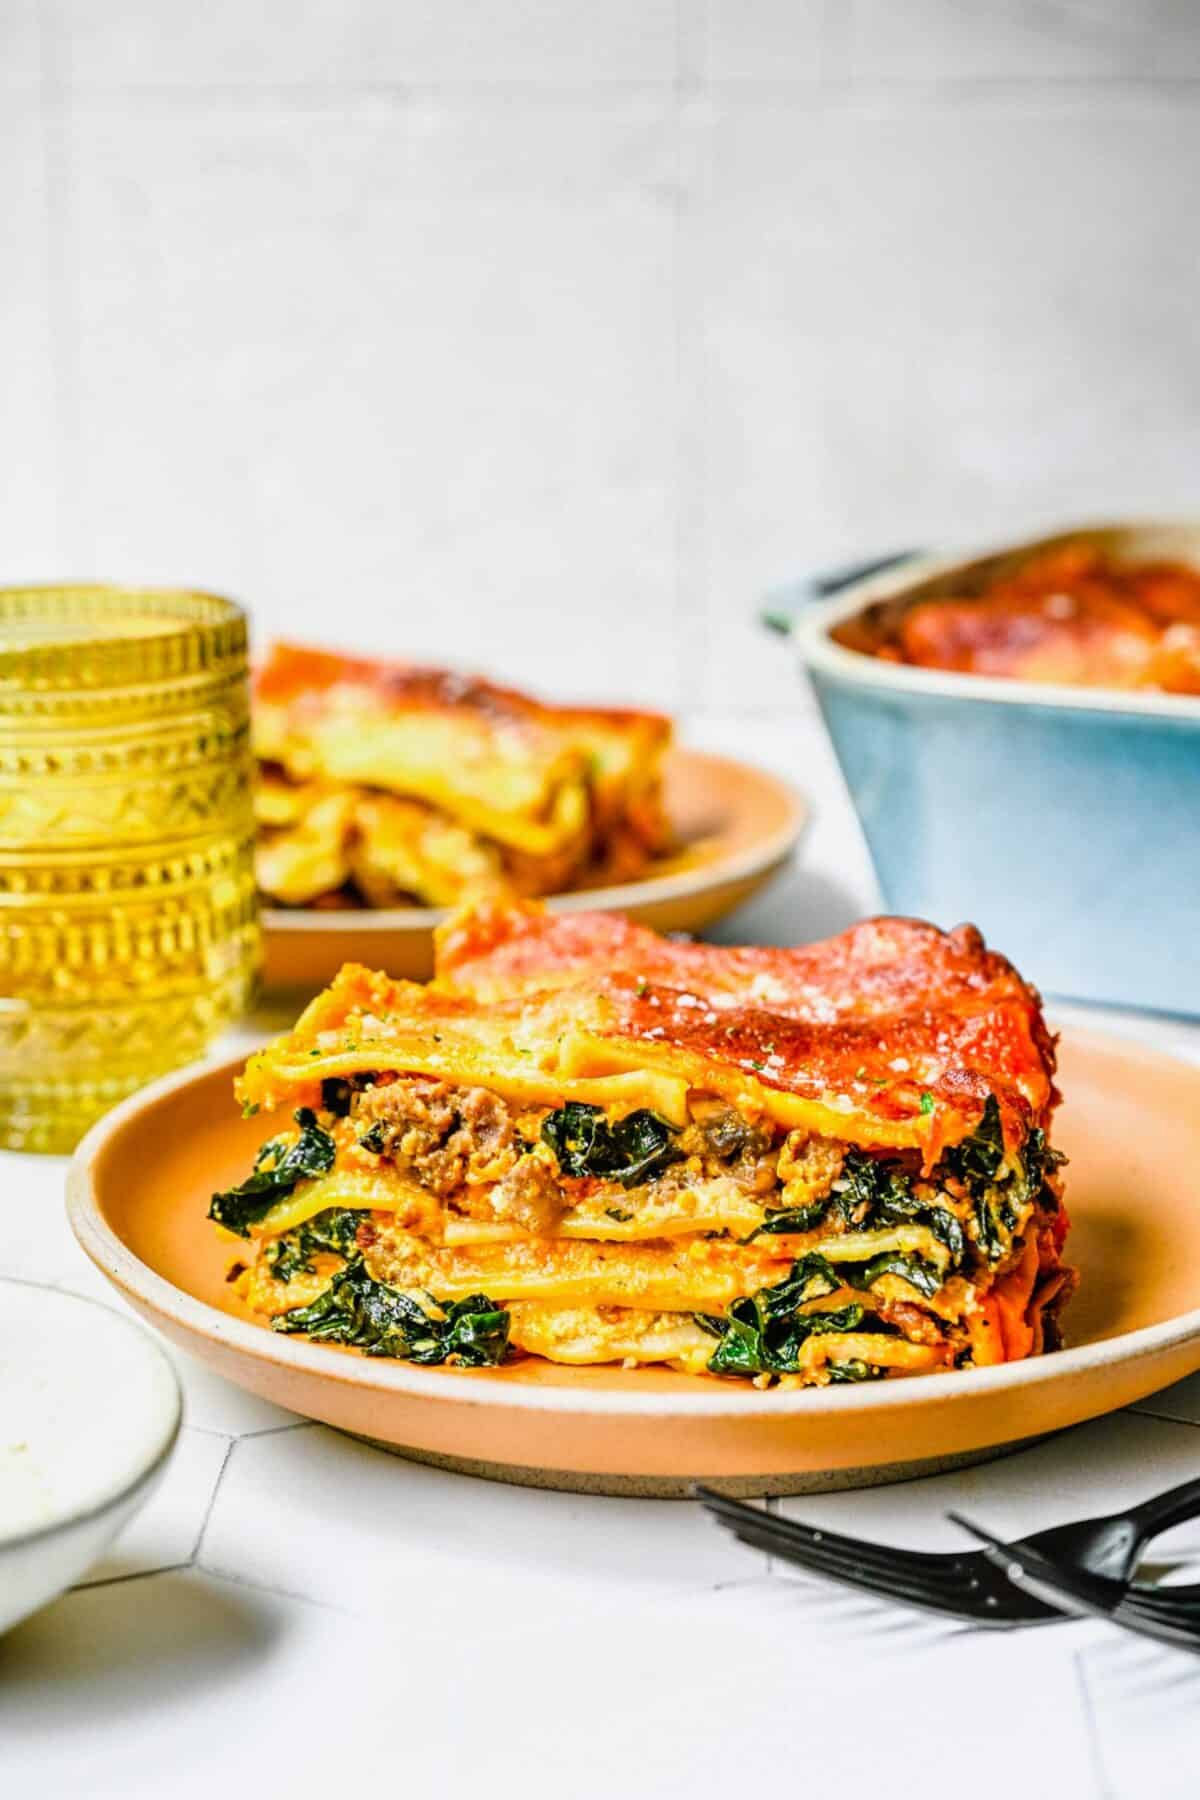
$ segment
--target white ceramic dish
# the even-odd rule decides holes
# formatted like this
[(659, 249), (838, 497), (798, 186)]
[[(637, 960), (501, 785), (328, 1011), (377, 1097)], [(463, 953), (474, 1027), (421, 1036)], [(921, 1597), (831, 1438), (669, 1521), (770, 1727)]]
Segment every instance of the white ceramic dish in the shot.
[(0, 1278), (0, 1633), (78, 1581), (146, 1501), (166, 1467), (181, 1424), (181, 1399), (178, 1381), (166, 1355), (139, 1324), (94, 1301), (37, 1284)]

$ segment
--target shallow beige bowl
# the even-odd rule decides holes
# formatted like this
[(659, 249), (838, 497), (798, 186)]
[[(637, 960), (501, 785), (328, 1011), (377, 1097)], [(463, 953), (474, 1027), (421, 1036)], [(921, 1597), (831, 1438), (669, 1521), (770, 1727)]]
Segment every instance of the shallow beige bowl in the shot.
[(1125, 1405), (1200, 1367), (1200, 1069), (1116, 1040), (1071, 1032), (1061, 1050), (1062, 1111), (1055, 1139), (1069, 1155), (1070, 1252), (1083, 1271), (1083, 1289), (1066, 1316), (1070, 1348), (1056, 1355), (992, 1369), (805, 1392), (761, 1392), (748, 1385), (660, 1370), (566, 1369), (532, 1359), (495, 1372), (421, 1369), (274, 1334), (242, 1308), (225, 1281), (232, 1249), (204, 1219), (210, 1193), (243, 1177), (263, 1136), (262, 1121), (240, 1119), (229, 1089), (238, 1062), (174, 1076), (127, 1102), (93, 1129), (78, 1151), (69, 1176), (69, 1216), (83, 1248), (144, 1316), (223, 1375), (278, 1404), (406, 1453), (503, 1479), (614, 1492), (682, 1493), (694, 1478), (749, 1492), (796, 1492), (893, 1480), (982, 1456)]
[[(665, 804), (680, 849), (637, 882), (554, 896), (547, 902), (553, 911), (603, 910), (620, 913), (660, 931), (697, 932), (728, 914), (763, 886), (789, 860), (807, 821), (807, 805), (786, 783), (761, 770), (712, 754), (678, 748), (670, 753), (665, 767)], [(272, 989), (325, 986), (345, 961), (360, 961), (399, 977), (426, 979), (433, 969), (432, 930), (448, 916), (444, 909), (410, 907), (397, 909), (327, 911), (266, 909), (263, 914), (265, 941), (264, 983)]]

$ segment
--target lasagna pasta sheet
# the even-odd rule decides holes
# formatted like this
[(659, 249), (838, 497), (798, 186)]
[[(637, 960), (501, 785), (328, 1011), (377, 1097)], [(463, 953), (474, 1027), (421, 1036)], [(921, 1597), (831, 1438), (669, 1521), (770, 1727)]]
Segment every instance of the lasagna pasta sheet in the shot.
[(242, 1293), (277, 1328), (415, 1360), (495, 1364), (518, 1354), (577, 1361), (667, 1362), (693, 1373), (817, 1385), (977, 1366), (1052, 1349), (1074, 1277), (1060, 1259), (1067, 1223), (1051, 1133), (1055, 1059), (1035, 991), (968, 926), (948, 935), (914, 921), (874, 919), (827, 943), (790, 951), (681, 945), (603, 914), (553, 918), (533, 904), (477, 907), (440, 933), (437, 974), (427, 988), (349, 966), (288, 1033), (249, 1061), (238, 1087), (243, 1106), (277, 1118), (254, 1174), (212, 1204), (216, 1222), (241, 1238)]
[(254, 732), (259, 765), (259, 883), (265, 895), (283, 904), (450, 905), (489, 885), (532, 896), (609, 879), (630, 879), (670, 846), (661, 800), (662, 760), (671, 738), (669, 721), (648, 712), (553, 707), (494, 684), (435, 670), (278, 644), (256, 674)]

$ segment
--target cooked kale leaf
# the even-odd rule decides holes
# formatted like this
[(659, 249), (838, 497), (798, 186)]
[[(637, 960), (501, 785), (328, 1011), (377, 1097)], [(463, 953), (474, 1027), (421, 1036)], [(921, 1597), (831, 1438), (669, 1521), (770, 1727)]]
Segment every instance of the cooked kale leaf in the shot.
[[(1000, 1261), (1010, 1247), (1011, 1235), (1018, 1227), (1022, 1209), (1044, 1192), (1045, 1176), (1064, 1160), (1046, 1145), (1044, 1133), (1037, 1127), (1028, 1135), (1018, 1158), (1013, 1158), (1002, 1176), (1005, 1154), (1000, 1111), (994, 1095), (989, 1095), (979, 1124), (970, 1136), (946, 1151), (945, 1162), (949, 1172), (963, 1182), (972, 1198), (978, 1244), (990, 1262)], [(1054, 1196), (1045, 1191), (1045, 1201), (1053, 1211)]]
[(964, 1183), (973, 1196), (993, 1183), (1004, 1158), (1004, 1144), (1001, 1117), (997, 1100), (993, 1094), (989, 1094), (979, 1124), (971, 1135), (945, 1152), (945, 1161), (948, 1169)]
[(639, 1109), (611, 1125), (599, 1107), (579, 1102), (570, 1102), (543, 1119), (540, 1137), (553, 1151), (564, 1174), (570, 1177), (592, 1176), (613, 1179), (628, 1189), (639, 1185), (683, 1156), (673, 1141), (677, 1131), (666, 1121), (649, 1109)]
[(817, 1228), (825, 1217), (829, 1208), (828, 1200), (823, 1198), (810, 1204), (793, 1208), (767, 1209), (764, 1220), (740, 1242), (748, 1245), (761, 1235), (773, 1235), (805, 1232)]
[(1001, 1216), (993, 1200), (994, 1190), (986, 1189), (979, 1192), (974, 1198), (974, 1212), (979, 1246), (990, 1262), (995, 1262), (1005, 1254), (1006, 1242), (1001, 1226)]
[(775, 1234), (815, 1229), (830, 1206), (848, 1229), (874, 1229), (905, 1224), (924, 1224), (948, 1250), (952, 1267), (959, 1268), (966, 1254), (966, 1239), (961, 1222), (947, 1207), (929, 1204), (914, 1195), (911, 1178), (899, 1167), (851, 1150), (829, 1199), (801, 1208), (771, 1212), (746, 1242), (763, 1233)]
[(303, 1333), (314, 1340), (354, 1346), (373, 1356), (386, 1356), (428, 1365), (450, 1362), (469, 1367), (494, 1366), (502, 1360), (507, 1348), (511, 1315), (480, 1293), (443, 1307), (429, 1298), (429, 1310), (411, 1295), (373, 1279), (360, 1262), (353, 1262), (335, 1275), (329, 1287), (311, 1304), (285, 1313), (272, 1320), (273, 1329), (286, 1333)]
[(942, 1285), (942, 1276), (936, 1267), (920, 1255), (891, 1252), (883, 1252), (847, 1274), (846, 1278), (848, 1285), (867, 1290), (882, 1275), (891, 1274), (902, 1278), (926, 1298), (932, 1298)]
[(1028, 1135), (1022, 1150), (1022, 1161), (1024, 1166), (1026, 1183), (1031, 1194), (1042, 1193), (1042, 1204), (1049, 1210), (1056, 1210), (1058, 1202), (1053, 1194), (1044, 1190), (1046, 1177), (1066, 1162), (1065, 1155), (1047, 1146), (1044, 1132), (1037, 1127)]
[(949, 1249), (952, 1267), (961, 1266), (966, 1250), (966, 1240), (962, 1222), (946, 1207), (930, 1206), (925, 1213), (924, 1219), (933, 1235)]
[(896, 1166), (852, 1150), (846, 1156), (841, 1173), (833, 1186), (831, 1201), (848, 1228), (864, 1225), (878, 1217), (882, 1222), (892, 1223), (915, 1218), (920, 1211), (920, 1204), (913, 1195), (908, 1177)]
[(795, 1261), (784, 1280), (772, 1287), (760, 1290), (755, 1298), (768, 1319), (777, 1319), (790, 1314), (804, 1302), (834, 1293), (844, 1282), (827, 1258), (815, 1252), (810, 1252)]
[(862, 1304), (854, 1303), (835, 1311), (793, 1314), (787, 1317), (767, 1319), (753, 1297), (734, 1302), (724, 1320), (726, 1328), (706, 1368), (712, 1373), (751, 1376), (763, 1373), (786, 1373), (799, 1371), (802, 1346), (813, 1336), (860, 1330), (868, 1316)]
[(868, 1364), (859, 1359), (850, 1359), (839, 1363), (830, 1362), (827, 1366), (827, 1372), (831, 1383), (847, 1383), (883, 1379), (885, 1370)]
[(275, 1239), (266, 1249), (265, 1257), (275, 1279), (286, 1284), (299, 1273), (313, 1273), (313, 1257), (320, 1253), (335, 1253), (347, 1257), (357, 1252), (357, 1232), (363, 1213), (350, 1208), (329, 1208)]
[(797, 1260), (783, 1282), (733, 1302), (724, 1316), (696, 1315), (696, 1323), (720, 1340), (706, 1367), (712, 1373), (751, 1376), (763, 1373), (795, 1373), (801, 1366), (800, 1354), (804, 1343), (812, 1336), (861, 1330), (890, 1332), (890, 1328), (857, 1301), (832, 1311), (805, 1313), (798, 1310), (807, 1301), (829, 1295), (844, 1284), (825, 1257), (812, 1253)]
[(276, 1203), (288, 1196), (300, 1180), (318, 1178), (332, 1170), (335, 1157), (334, 1139), (319, 1126), (311, 1109), (301, 1108), (294, 1115), (300, 1129), (300, 1136), (290, 1144), (281, 1136), (268, 1141), (257, 1154), (252, 1175), (232, 1189), (212, 1195), (208, 1217), (238, 1235), (248, 1236), (250, 1227), (264, 1217)]

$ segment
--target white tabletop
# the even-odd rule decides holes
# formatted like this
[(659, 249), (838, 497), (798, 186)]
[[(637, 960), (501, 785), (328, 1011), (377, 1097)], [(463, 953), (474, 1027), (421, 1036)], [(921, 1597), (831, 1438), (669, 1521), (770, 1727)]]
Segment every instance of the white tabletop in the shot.
[[(1195, 1795), (1200, 1661), (1098, 1625), (1066, 1624), (1015, 1633), (977, 1633), (812, 1582), (725, 1539), (692, 1504), (594, 1498), (498, 1486), (404, 1462), (248, 1396), (179, 1354), (187, 1412), (180, 1446), (161, 1491), (82, 1585), (0, 1642), (0, 1794), (212, 1798), (225, 1792), (358, 1797), (365, 1789), (452, 1796), (667, 1796), (814, 1788), (850, 1794), (881, 1778), (886, 1792), (1137, 1799)], [(1196, 1474), (1200, 1452), (1200, 1376), (1132, 1408), (974, 1470), (872, 1491), (770, 1503), (797, 1517), (912, 1546), (957, 1547), (950, 1505), (1009, 1535), (1108, 1509)], [(800, 864), (722, 934), (790, 943), (837, 929), (875, 902), (864, 851), (815, 718), (803, 711), (789, 726), (708, 716), (691, 737), (791, 774), (817, 802)], [(0, 1232), (7, 1272), (120, 1302), (74, 1246), (62, 1210), (63, 1163), (11, 1155), (1, 1161)], [(1200, 1060), (1200, 1028), (1123, 1017), (1102, 1022)], [(1159, 1561), (1200, 1559), (1200, 1523), (1160, 1540)]]

